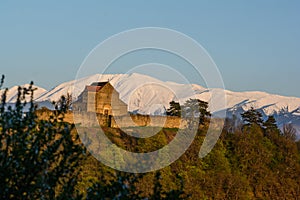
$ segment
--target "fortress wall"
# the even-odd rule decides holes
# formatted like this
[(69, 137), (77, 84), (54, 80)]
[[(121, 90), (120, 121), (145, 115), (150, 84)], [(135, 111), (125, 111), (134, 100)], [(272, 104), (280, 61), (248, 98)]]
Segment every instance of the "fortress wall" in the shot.
[(187, 121), (182, 120), (178, 117), (168, 116), (159, 116), (139, 115), (128, 115), (124, 116), (114, 117), (114, 121), (113, 119), (112, 122), (111, 126), (114, 127), (120, 127), (120, 128), (124, 127), (143, 126), (161, 127), (170, 128), (183, 128), (187, 125)]
[[(65, 113), (64, 121), (71, 123), (81, 124), (81, 126), (88, 127), (92, 127), (99, 126), (99, 124), (103, 126), (108, 126), (110, 122), (110, 127), (118, 128), (127, 127), (142, 126), (146, 126), (172, 128), (183, 128), (187, 126), (187, 121), (175, 116), (160, 116), (138, 115), (134, 115), (112, 116), (109, 120), (109, 116), (106, 116), (98, 114), (86, 112), (80, 113), (75, 113), (76, 120), (72, 112)], [(44, 120), (48, 119), (52, 112), (52, 111), (37, 112), (39, 118)]]
[[(83, 113), (81, 114), (75, 114), (76, 118), (75, 123), (80, 123), (82, 127), (83, 126), (98, 126), (99, 124), (104, 126), (108, 126), (108, 122), (110, 121), (110, 126), (116, 128), (128, 127), (141, 126), (164, 127), (167, 128), (184, 128), (187, 124), (186, 120), (182, 120), (181, 118), (173, 116), (160, 116), (138, 115), (134, 115), (112, 116), (110, 120), (108, 116), (106, 116), (93, 113)], [(70, 119), (74, 117), (72, 113), (66, 115), (66, 118), (68, 122), (73, 123), (73, 120)], [(97, 119), (96, 121), (95, 117), (96, 115)]]

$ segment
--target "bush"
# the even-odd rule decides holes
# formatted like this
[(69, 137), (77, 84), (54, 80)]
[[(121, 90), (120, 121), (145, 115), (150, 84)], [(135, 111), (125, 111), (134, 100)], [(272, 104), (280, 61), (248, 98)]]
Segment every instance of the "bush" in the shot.
[[(1, 95), (0, 116), (0, 183), (0, 199), (67, 199), (80, 197), (74, 188), (76, 182), (78, 171), (77, 169), (79, 161), (83, 158), (84, 148), (79, 144), (77, 135), (71, 134), (74, 126), (64, 122), (63, 121), (65, 105), (65, 98), (61, 99), (59, 107), (47, 120), (38, 120), (36, 113), (36, 107), (33, 102), (33, 96), (34, 88), (32, 82), (28, 88), (18, 88), (18, 96), (15, 107), (7, 106), (6, 99), (7, 88)], [(25, 101), (25, 97), (30, 95), (31, 99), (29, 103)], [(28, 112), (24, 110), (25, 104), (30, 104)], [(3, 77), (1, 83), (3, 85)]]

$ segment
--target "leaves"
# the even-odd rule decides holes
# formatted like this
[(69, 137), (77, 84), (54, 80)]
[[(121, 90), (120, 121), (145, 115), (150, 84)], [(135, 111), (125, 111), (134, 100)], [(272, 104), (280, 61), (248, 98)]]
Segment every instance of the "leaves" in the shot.
[(167, 115), (172, 116), (176, 116), (180, 117), (181, 115), (181, 108), (179, 102), (172, 101), (168, 104), (170, 104), (170, 108), (168, 109), (167, 110)]
[[(33, 101), (34, 88), (33, 83), (27, 88), (19, 88), (17, 102), (15, 107), (8, 107), (6, 103), (6, 90), (2, 90), (0, 112), (0, 199), (295, 199), (299, 197), (300, 191), (300, 143), (295, 141), (295, 129), (290, 125), (286, 125), (282, 132), (278, 129), (275, 119), (271, 116), (264, 122), (260, 113), (252, 108), (242, 114), (244, 125), (243, 129), (237, 127), (236, 118), (232, 121), (227, 120), (227, 126), (213, 150), (204, 159), (199, 159), (198, 154), (209, 125), (205, 123), (200, 127), (192, 144), (180, 158), (169, 166), (158, 171), (141, 174), (135, 174), (120, 172), (105, 166), (88, 153), (82, 145), (75, 130), (74, 125), (64, 122), (65, 113), (69, 110), (70, 103), (68, 95), (55, 104), (57, 110), (51, 111), (44, 109), (37, 111)], [(122, 130), (106, 127), (104, 129), (111, 140), (121, 148), (131, 151), (145, 152), (153, 151), (166, 145), (171, 141), (177, 133), (178, 129), (163, 129), (154, 137), (146, 139), (138, 139), (125, 134)], [(210, 116), (207, 103), (196, 99), (189, 99), (182, 107), (176, 102), (170, 102), (169, 114), (175, 116), (200, 116), (200, 122), (204, 122)], [(39, 113), (48, 112), (48, 118), (40, 118)], [(32, 97), (30, 102), (25, 102), (25, 98), (28, 94)], [(29, 104), (29, 109), (25, 112), (24, 107)], [(0, 86), (3, 86), (3, 77)], [(168, 159), (168, 154), (164, 158)], [(140, 163), (145, 165), (149, 163)], [(87, 135), (91, 132), (87, 131)]]
[[(52, 118), (47, 120), (39, 120), (36, 114), (36, 107), (33, 101), (33, 91), (34, 93), (33, 83), (27, 88), (18, 87), (18, 97), (14, 108), (6, 108), (5, 95), (5, 91), (3, 94), (1, 111), (0, 116), (0, 167), (0, 183), (0, 199), (8, 199), (12, 198), (17, 199), (53, 199), (61, 196), (74, 198), (77, 194), (73, 190), (74, 184), (71, 184), (70, 180), (76, 180), (76, 170), (78, 165), (78, 161), (83, 158), (83, 148), (78, 142), (78, 138), (74, 139), (74, 135), (73, 126), (62, 121), (60, 117), (65, 110), (57, 110)], [(26, 103), (25, 98), (29, 94), (31, 98), (29, 110), (25, 110)], [(72, 189), (72, 193), (68, 192)]]
[(241, 115), (246, 126), (247, 126), (255, 124), (261, 127), (262, 127), (263, 124), (262, 115), (259, 111), (255, 110), (252, 106), (249, 110), (241, 114)]

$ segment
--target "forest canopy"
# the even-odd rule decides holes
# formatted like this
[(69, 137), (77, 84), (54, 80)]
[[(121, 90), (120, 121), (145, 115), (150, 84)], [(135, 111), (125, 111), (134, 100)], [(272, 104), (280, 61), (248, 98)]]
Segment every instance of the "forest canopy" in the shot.
[[(47, 119), (38, 118), (38, 111), (33, 101), (34, 88), (33, 83), (27, 88), (19, 87), (17, 101), (14, 107), (10, 106), (6, 103), (6, 90), (2, 90), (0, 110), (0, 199), (297, 199), (300, 195), (300, 144), (295, 139), (295, 131), (291, 125), (286, 125), (282, 131), (277, 128), (275, 117), (269, 116), (268, 120), (263, 120), (261, 114), (252, 108), (241, 115), (243, 123), (237, 123), (235, 119), (227, 119), (220, 138), (213, 150), (203, 159), (198, 158), (198, 154), (209, 124), (209, 120), (201, 120), (201, 125), (193, 142), (186, 152), (176, 161), (169, 166), (158, 171), (141, 174), (134, 174), (116, 171), (102, 164), (91, 155), (82, 144), (73, 125), (64, 121), (64, 116), (68, 109), (67, 98), (63, 97), (56, 104), (56, 110), (51, 112)], [(111, 140), (121, 148), (131, 151), (153, 150), (153, 146), (157, 147), (167, 145), (176, 133), (177, 129), (165, 128), (160, 131), (155, 138), (149, 138), (150, 142), (129, 136), (119, 129), (106, 127), (105, 131)], [(171, 102), (168, 112), (174, 116), (180, 116), (182, 112), (176, 102)], [(198, 101), (201, 105), (203, 117), (209, 118), (206, 102)], [(22, 108), (29, 104), (29, 111), (25, 113)], [(31, 96), (30, 102), (25, 102), (25, 96)], [(189, 104), (196, 100), (190, 100)], [(3, 77), (0, 88), (3, 84)]]

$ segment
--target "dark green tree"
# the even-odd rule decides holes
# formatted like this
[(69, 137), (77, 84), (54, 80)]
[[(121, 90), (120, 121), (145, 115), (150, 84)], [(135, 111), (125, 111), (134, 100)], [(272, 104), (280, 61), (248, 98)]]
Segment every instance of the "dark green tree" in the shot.
[(183, 190), (183, 182), (181, 178), (180, 179), (180, 185), (181, 185), (179, 189), (168, 191), (167, 192), (163, 191), (163, 188), (161, 182), (163, 181), (162, 179), (162, 175), (159, 170), (155, 174), (154, 180), (153, 195), (149, 198), (152, 200), (160, 199), (163, 200), (169, 200), (178, 199), (178, 200), (182, 199), (186, 199), (190, 196), (188, 195), (186, 195)]
[[(72, 131), (75, 127), (67, 123), (63, 122), (65, 103), (65, 98), (62, 98), (59, 106), (61, 109), (55, 111), (48, 120), (39, 120), (36, 114), (36, 107), (33, 101), (33, 97), (34, 89), (32, 82), (28, 88), (18, 88), (18, 93), (17, 100), (14, 107), (6, 105), (6, 96), (7, 90), (4, 91), (1, 98), (0, 113), (0, 199), (72, 199), (81, 198), (75, 189), (78, 171), (76, 170), (78, 166), (79, 160), (83, 159), (84, 148), (79, 143), (78, 137)], [(31, 98), (30, 102), (26, 103), (25, 98), (28, 94)], [(25, 110), (26, 104), (29, 104), (29, 110)], [(3, 85), (3, 77), (1, 83)]]
[(108, 199), (121, 200), (140, 199), (138, 190), (137, 192), (134, 184), (142, 175), (123, 172), (118, 171), (110, 175), (116, 178), (112, 180), (104, 182), (100, 181), (96, 182), (92, 187), (88, 188), (87, 195), (87, 200), (93, 200), (95, 199), (104, 200)]
[(186, 117), (199, 117), (199, 120), (200, 124), (204, 124), (205, 120), (209, 117), (211, 116), (211, 114), (208, 110), (208, 103), (204, 101), (197, 99), (188, 99), (183, 106), (183, 110), (185, 118)]
[(255, 110), (252, 106), (249, 110), (241, 114), (243, 120), (246, 126), (254, 125), (255, 124), (261, 127), (263, 126), (263, 122), (262, 115), (258, 110)]
[(170, 104), (170, 106), (167, 110), (167, 115), (172, 116), (176, 116), (180, 117), (181, 115), (181, 108), (179, 102), (172, 101), (168, 104)]
[(278, 130), (277, 123), (274, 117), (275, 116), (269, 116), (268, 118), (264, 123), (264, 125), (265, 129), (270, 130)]
[(276, 139), (273, 137), (278, 137), (280, 134), (280, 130), (278, 128), (277, 123), (274, 117), (275, 116), (269, 116), (268, 118), (263, 124), (265, 132), (265, 135), (269, 137), (271, 139)]

